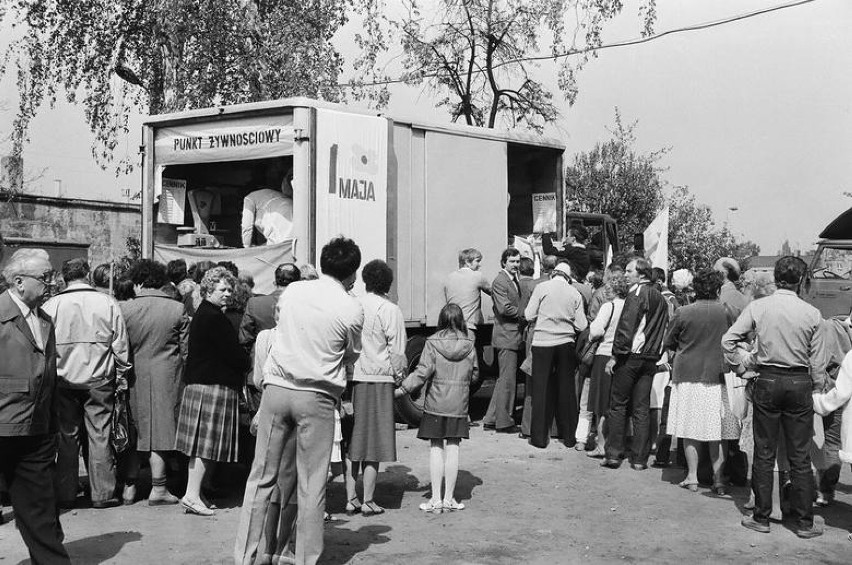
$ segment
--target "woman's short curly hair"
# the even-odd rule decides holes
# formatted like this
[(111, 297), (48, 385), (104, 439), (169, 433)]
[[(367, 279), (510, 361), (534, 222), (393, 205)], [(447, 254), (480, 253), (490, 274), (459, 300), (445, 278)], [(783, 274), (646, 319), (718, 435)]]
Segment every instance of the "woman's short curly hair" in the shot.
[(225, 282), (230, 285), (232, 289), (236, 286), (237, 280), (227, 268), (223, 267), (214, 267), (206, 271), (200, 283), (200, 293), (202, 297), (205, 297), (212, 293), (220, 282)]
[(724, 275), (721, 273), (712, 269), (701, 269), (694, 277), (692, 285), (696, 299), (702, 299), (709, 300), (716, 299), (719, 295), (723, 280)]
[(363, 267), (362, 276), (367, 292), (379, 294), (385, 294), (389, 292), (394, 278), (394, 275), (392, 270), (384, 260), (377, 259), (369, 262)]
[(625, 299), (631, 286), (624, 272), (615, 272), (609, 276), (605, 284), (605, 295), (609, 301), (615, 298)]

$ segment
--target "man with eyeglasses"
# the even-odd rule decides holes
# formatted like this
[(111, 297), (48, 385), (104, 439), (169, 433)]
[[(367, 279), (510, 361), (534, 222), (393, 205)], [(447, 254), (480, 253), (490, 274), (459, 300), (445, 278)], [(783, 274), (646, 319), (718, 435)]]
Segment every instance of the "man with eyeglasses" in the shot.
[(75, 504), (78, 490), (79, 452), (81, 440), (88, 436), (88, 468), (92, 505), (96, 510), (120, 505), (116, 492), (116, 468), (115, 457), (109, 442), (116, 390), (128, 388), (124, 375), (130, 368), (126, 327), (118, 303), (109, 296), (96, 291), (89, 283), (89, 266), (86, 260), (75, 257), (62, 265), (62, 275), (68, 287), (45, 303), (44, 310), (52, 318), (56, 329), (58, 389), (57, 402), (59, 433), (57, 464), (57, 497), (61, 508), (72, 508)]
[(34, 563), (70, 564), (70, 559), (62, 543), (63, 536), (57, 510), (53, 479), (55, 451), (56, 416), (53, 409), (56, 385), (56, 352), (54, 327), (50, 319), (39, 307), (53, 286), (53, 275), (47, 252), (35, 249), (18, 249), (3, 270), (3, 277), (9, 289), (0, 294), (0, 413), (0, 472), (8, 488), (18, 528)]

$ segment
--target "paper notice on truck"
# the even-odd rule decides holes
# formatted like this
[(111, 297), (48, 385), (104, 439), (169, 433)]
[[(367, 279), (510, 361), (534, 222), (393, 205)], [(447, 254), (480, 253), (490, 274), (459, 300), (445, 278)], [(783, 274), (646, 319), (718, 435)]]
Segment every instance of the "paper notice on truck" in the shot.
[[(320, 256), (322, 247), (333, 237), (343, 235), (352, 239), (359, 245), (362, 257), (362, 266), (373, 259), (387, 259), (387, 190), (388, 122), (385, 118), (318, 109), (316, 127), (317, 182), (316, 197), (316, 257)], [(356, 284), (356, 290), (364, 291), (360, 275)]]
[(179, 179), (162, 178), (161, 183), (162, 191), (160, 195), (159, 206), (158, 223), (183, 225), (185, 214), (185, 203), (187, 180)]
[(545, 193), (532, 193), (533, 233), (549, 233), (557, 231), (557, 196), (555, 192), (549, 192)]

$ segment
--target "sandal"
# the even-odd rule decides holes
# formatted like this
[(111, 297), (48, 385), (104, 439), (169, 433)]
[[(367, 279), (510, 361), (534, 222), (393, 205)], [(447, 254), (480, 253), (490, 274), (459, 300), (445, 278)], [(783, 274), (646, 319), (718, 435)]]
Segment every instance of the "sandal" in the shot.
[(692, 492), (698, 492), (698, 482), (691, 482), (687, 480), (678, 483), (678, 487), (686, 489)]
[(361, 504), (357, 497), (350, 498), (345, 507), (345, 512), (347, 516), (353, 516), (361, 511)]
[(361, 506), (361, 512), (362, 516), (371, 516), (385, 513), (385, 509), (378, 505), (373, 501), (365, 501)]
[(184, 508), (185, 514), (191, 514), (201, 516), (212, 516), (216, 513), (211, 509), (207, 507), (202, 503), (197, 503), (190, 501), (185, 498), (181, 498), (179, 502)]
[(722, 483), (715, 483), (711, 488), (711, 492), (715, 495), (720, 497), (725, 496), (728, 494), (726, 485)]
[(442, 508), (448, 510), (452, 511), (459, 510), (459, 511), (464, 509), (465, 505), (456, 501), (454, 498), (449, 500), (444, 500), (442, 504)]
[(429, 513), (433, 513), (438, 514), (442, 513), (443, 507), (441, 500), (435, 501), (430, 500), (430, 501), (422, 503), (419, 506), (420, 510)]

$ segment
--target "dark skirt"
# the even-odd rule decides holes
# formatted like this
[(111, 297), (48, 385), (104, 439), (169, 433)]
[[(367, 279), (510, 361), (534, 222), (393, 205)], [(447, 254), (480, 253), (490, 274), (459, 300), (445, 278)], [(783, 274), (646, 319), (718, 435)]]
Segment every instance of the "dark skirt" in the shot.
[(395, 425), (394, 418), (394, 383), (353, 382), (352, 399), (354, 417), (351, 438), (347, 447), (348, 456), (351, 461), (387, 462), (396, 461)]
[(438, 416), (431, 414), (423, 413), (419, 427), (417, 437), (424, 440), (441, 439), (469, 439), (469, 422), (467, 417)]
[(609, 412), (611, 395), (612, 375), (605, 373), (605, 367), (611, 357), (604, 355), (595, 355), (591, 369), (589, 394), (588, 401), (588, 410), (594, 413), (597, 417), (604, 416)]
[(236, 462), (238, 450), (238, 395), (235, 390), (222, 385), (190, 384), (184, 389), (177, 429), (175, 449), (189, 456), (222, 462)]

